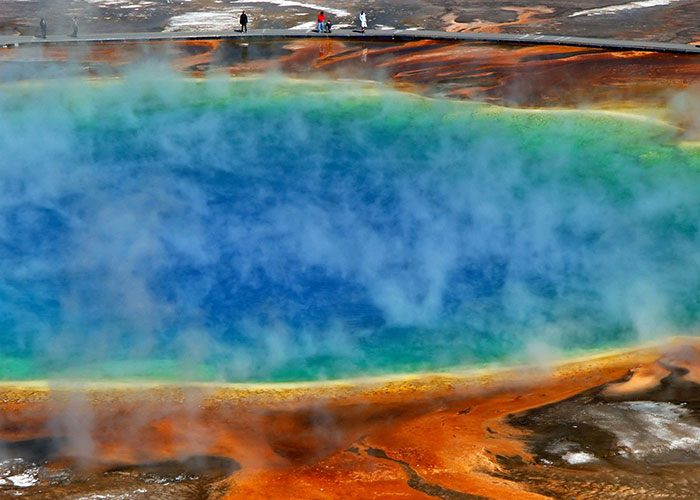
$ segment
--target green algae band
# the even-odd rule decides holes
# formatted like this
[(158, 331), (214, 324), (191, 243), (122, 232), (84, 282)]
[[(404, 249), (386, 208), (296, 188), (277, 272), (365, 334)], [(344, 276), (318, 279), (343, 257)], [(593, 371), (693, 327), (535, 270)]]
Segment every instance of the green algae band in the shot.
[(674, 146), (674, 129), (663, 124), (609, 113), (522, 111), (411, 96), (373, 85), (271, 79), (190, 81), (167, 75), (157, 79), (133, 75), (117, 82), (56, 81), (42, 84), (3, 87), (0, 96), (0, 150), (2, 154), (0, 220), (0, 378), (9, 379), (64, 377), (247, 381), (307, 380), (471, 366), (489, 361), (521, 359), (540, 350), (592, 348), (696, 331), (700, 322), (700, 221), (698, 153)]

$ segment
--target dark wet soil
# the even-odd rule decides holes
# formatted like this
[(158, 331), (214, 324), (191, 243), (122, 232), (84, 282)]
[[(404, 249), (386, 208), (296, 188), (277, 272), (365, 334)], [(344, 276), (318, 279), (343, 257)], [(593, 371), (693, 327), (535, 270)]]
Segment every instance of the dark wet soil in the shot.
[(569, 469), (551, 466), (532, 467), (525, 466), (517, 468), (508, 467), (508, 473), (503, 475), (493, 474), (494, 476), (526, 485), (529, 490), (553, 499), (570, 500), (599, 500), (604, 499), (627, 500), (651, 500), (662, 499), (697, 500), (700, 496), (700, 467), (691, 465), (671, 466), (657, 468), (653, 474), (643, 474), (621, 469), (610, 469), (602, 467), (596, 467)]
[(520, 457), (497, 457), (504, 471), (495, 476), (528, 484), (531, 490), (553, 498), (576, 499), (618, 498), (623, 499), (700, 499), (700, 385), (682, 378), (689, 370), (666, 364), (661, 364), (670, 373), (653, 387), (628, 394), (606, 393), (605, 389), (623, 380), (600, 386), (559, 402), (510, 416), (508, 424), (527, 433), (525, 442), (536, 463), (523, 461)]
[(407, 462), (389, 457), (384, 450), (370, 447), (366, 449), (367, 455), (399, 464), (408, 477), (407, 485), (413, 489), (429, 496), (439, 498), (445, 500), (489, 500), (484, 497), (465, 493), (458, 491), (436, 484), (430, 483), (424, 480)]
[(181, 460), (121, 465), (100, 465), (78, 460), (43, 461), (38, 463), (16, 458), (3, 461), (0, 467), (0, 498), (22, 498), (34, 500), (56, 500), (112, 498), (142, 500), (214, 500), (222, 497), (229, 487), (227, 479), (240, 469), (240, 465), (234, 460), (224, 457), (203, 455), (187, 457)]

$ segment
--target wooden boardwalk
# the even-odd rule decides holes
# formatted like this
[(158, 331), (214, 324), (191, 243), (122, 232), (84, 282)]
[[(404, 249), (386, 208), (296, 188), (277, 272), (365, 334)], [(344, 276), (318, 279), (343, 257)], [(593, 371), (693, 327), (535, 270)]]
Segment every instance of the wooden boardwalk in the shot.
[(80, 44), (168, 41), (234, 39), (285, 38), (325, 38), (358, 40), (389, 41), (436, 40), (467, 42), (485, 42), (509, 44), (531, 44), (572, 46), (598, 48), (610, 50), (633, 50), (678, 53), (700, 54), (700, 48), (693, 45), (657, 42), (538, 34), (468, 33), (419, 30), (368, 30), (364, 33), (349, 29), (337, 30), (329, 34), (319, 34), (310, 30), (264, 29), (251, 30), (246, 33), (235, 31), (205, 32), (155, 32), (100, 34), (82, 34), (75, 38), (67, 36), (49, 36), (45, 39), (29, 36), (0, 36), (0, 47), (15, 47), (25, 45), (60, 44)]

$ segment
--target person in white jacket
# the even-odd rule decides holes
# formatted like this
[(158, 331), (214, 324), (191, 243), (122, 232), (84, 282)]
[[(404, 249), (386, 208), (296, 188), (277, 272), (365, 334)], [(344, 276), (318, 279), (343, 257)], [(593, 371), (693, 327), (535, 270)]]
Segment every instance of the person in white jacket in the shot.
[(361, 31), (364, 33), (367, 27), (367, 17), (364, 11), (361, 11), (360, 15), (359, 13), (359, 18), (361, 27)]

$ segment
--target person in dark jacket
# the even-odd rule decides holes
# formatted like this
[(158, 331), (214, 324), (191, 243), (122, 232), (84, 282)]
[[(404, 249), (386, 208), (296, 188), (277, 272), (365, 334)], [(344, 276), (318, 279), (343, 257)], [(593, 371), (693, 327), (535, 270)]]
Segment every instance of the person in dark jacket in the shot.
[(243, 11), (240, 17), (241, 33), (246, 32), (247, 34), (247, 28), (248, 18), (245, 12), (246, 11)]
[(41, 37), (45, 39), (47, 35), (47, 24), (45, 19), (43, 18), (41, 18), (40, 23)]

